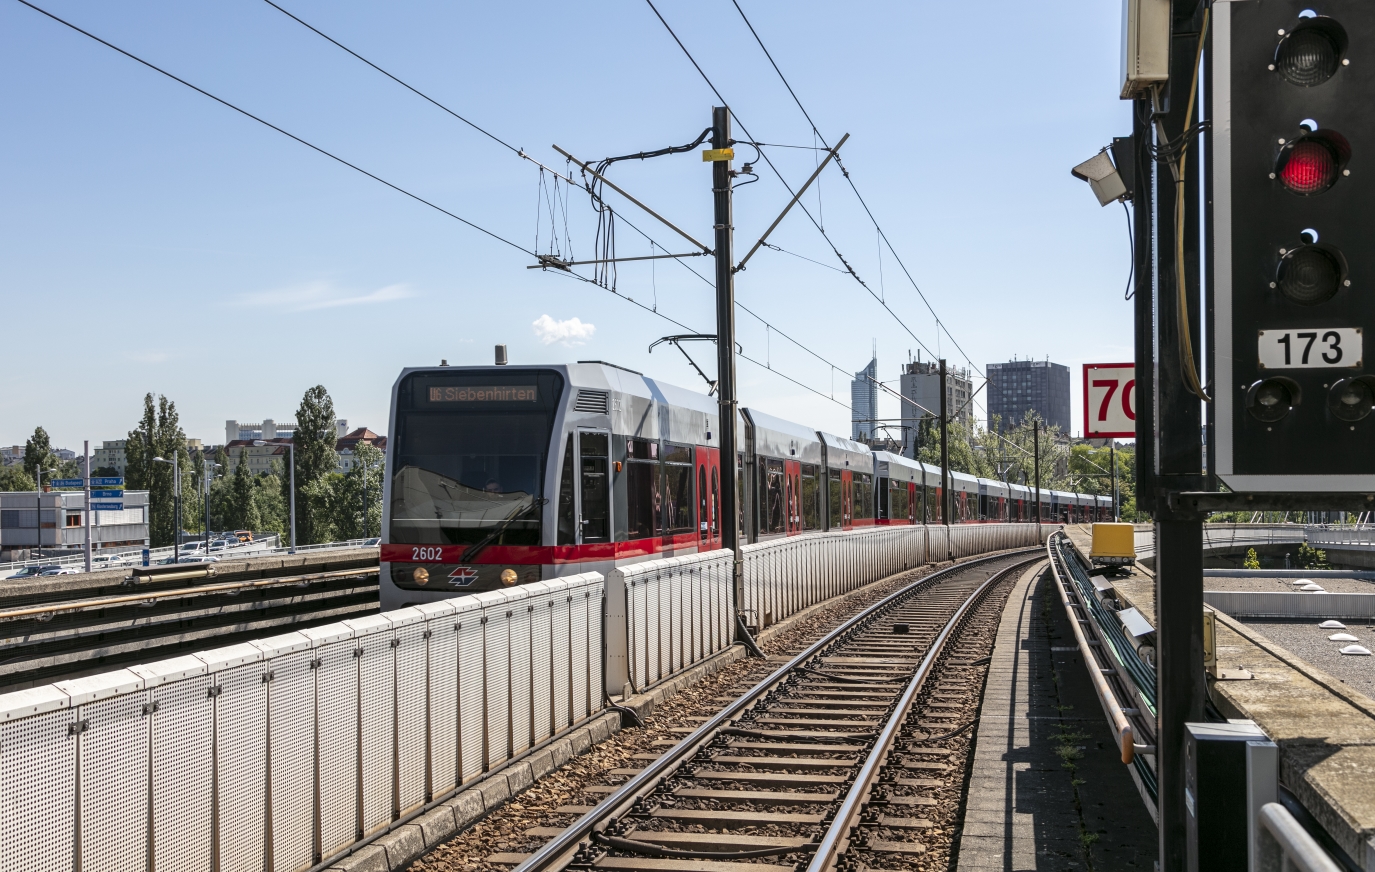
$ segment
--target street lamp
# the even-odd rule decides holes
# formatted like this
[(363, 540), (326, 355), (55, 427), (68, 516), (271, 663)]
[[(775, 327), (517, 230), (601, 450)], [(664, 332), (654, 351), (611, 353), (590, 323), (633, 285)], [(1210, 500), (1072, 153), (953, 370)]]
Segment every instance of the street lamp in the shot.
[(179, 475), (179, 452), (174, 452), (173, 460), (169, 461), (161, 457), (154, 457), (153, 462), (173, 465), (174, 483), (174, 562), (179, 564), (179, 548), (181, 529), (181, 483)]
[(295, 499), (294, 470), (294, 444), (290, 442), (279, 443), (275, 442), (271, 443), (264, 440), (254, 440), (252, 444), (256, 447), (263, 447), (269, 445), (285, 445), (289, 450), (289, 464), (290, 524), (291, 543), (289, 553), (294, 554), (296, 549), (296, 522)]
[(55, 474), (59, 472), (58, 468), (43, 469), (40, 467), (36, 469), (37, 491), (42, 494), (41, 477), (45, 473)]
[(205, 541), (205, 555), (209, 557), (209, 540), (210, 514), (209, 491), (210, 482), (214, 475), (214, 470), (222, 468), (221, 464), (215, 463), (209, 463), (205, 470), (205, 475), (203, 479), (203, 498), (205, 517), (204, 537)]

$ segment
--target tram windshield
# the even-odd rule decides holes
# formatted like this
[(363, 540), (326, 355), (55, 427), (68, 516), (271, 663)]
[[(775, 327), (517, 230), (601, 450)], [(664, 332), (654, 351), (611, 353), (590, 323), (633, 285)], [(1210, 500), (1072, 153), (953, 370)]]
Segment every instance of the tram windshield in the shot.
[(500, 545), (540, 545), (545, 470), (555, 415), (562, 394), (563, 379), (550, 371), (485, 371), (436, 374), (432, 372), (413, 374), (399, 387), (392, 461), (390, 542), (400, 544)]

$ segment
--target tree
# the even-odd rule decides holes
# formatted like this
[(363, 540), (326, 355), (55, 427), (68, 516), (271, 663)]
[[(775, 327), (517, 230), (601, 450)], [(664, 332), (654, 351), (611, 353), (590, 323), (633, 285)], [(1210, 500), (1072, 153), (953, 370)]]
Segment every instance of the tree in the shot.
[(23, 471), (36, 483), (40, 478), (38, 471), (42, 470), (41, 478), (51, 480), (54, 476), (50, 470), (60, 469), (62, 462), (51, 446), (50, 438), (45, 429), (39, 425), (35, 430), (33, 436), (26, 440), (23, 461)]
[(227, 492), (221, 499), (222, 504), (221, 512), (228, 529), (262, 530), (261, 518), (258, 512), (253, 477), (249, 471), (246, 448), (241, 448), (237, 464), (228, 484)]
[(16, 464), (9, 466), (0, 466), (0, 491), (6, 492), (17, 491), (34, 491), (37, 483), (26, 473), (21, 465)]
[(1248, 548), (1243, 564), (1243, 568), (1248, 569), (1260, 569), (1261, 565), (1255, 548)]
[(172, 544), (176, 530), (181, 526), (174, 517), (174, 478), (172, 465), (154, 462), (155, 456), (171, 460), (175, 453), (182, 478), (183, 501), (192, 488), (190, 455), (187, 450), (185, 432), (181, 429), (175, 403), (162, 396), (155, 398), (151, 392), (145, 395), (143, 414), (138, 428), (129, 432), (126, 444), (126, 489), (149, 491), (150, 538), (153, 548)]
[(340, 540), (364, 538), (380, 535), (384, 456), (382, 451), (370, 443), (359, 441), (354, 449), (355, 464), (349, 471), (335, 480), (331, 515), (333, 519), (334, 533)]
[[(303, 545), (329, 541), (329, 517), (332, 500), (329, 485), (320, 483), (337, 467), (334, 406), (327, 391), (321, 384), (306, 390), (296, 413), (297, 428), (292, 439), (294, 450), (291, 455), (295, 465), (295, 478), (298, 539)], [(288, 475), (284, 480), (289, 491), (291, 481)]]

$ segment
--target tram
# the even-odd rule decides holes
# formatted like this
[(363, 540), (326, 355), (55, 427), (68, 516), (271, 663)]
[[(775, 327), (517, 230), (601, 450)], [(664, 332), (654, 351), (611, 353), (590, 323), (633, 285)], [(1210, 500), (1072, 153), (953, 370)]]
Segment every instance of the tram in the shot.
[[(720, 504), (722, 475), (737, 476), (742, 540), (752, 542), (805, 533), (892, 524), (943, 523), (940, 469), (748, 408), (738, 412), (739, 451), (732, 465), (721, 458), (719, 408), (715, 399), (602, 361), (542, 366), (424, 367), (404, 369), (392, 389), (384, 496), (380, 589), (384, 609), (590, 571), (608, 572), (618, 565), (721, 548)], [(1019, 506), (1010, 485), (951, 472), (952, 524), (1032, 519), (1029, 492), (1022, 488)], [(1045, 491), (1046, 520), (1057, 516)]]

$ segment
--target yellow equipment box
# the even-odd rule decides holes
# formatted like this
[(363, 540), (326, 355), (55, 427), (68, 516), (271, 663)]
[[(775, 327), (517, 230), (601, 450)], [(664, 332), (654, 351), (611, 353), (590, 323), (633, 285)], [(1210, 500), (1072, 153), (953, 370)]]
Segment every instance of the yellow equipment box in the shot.
[(1112, 566), (1133, 565), (1135, 561), (1134, 538), (1134, 525), (1129, 523), (1103, 522), (1092, 524), (1092, 541), (1089, 560), (1094, 564)]

